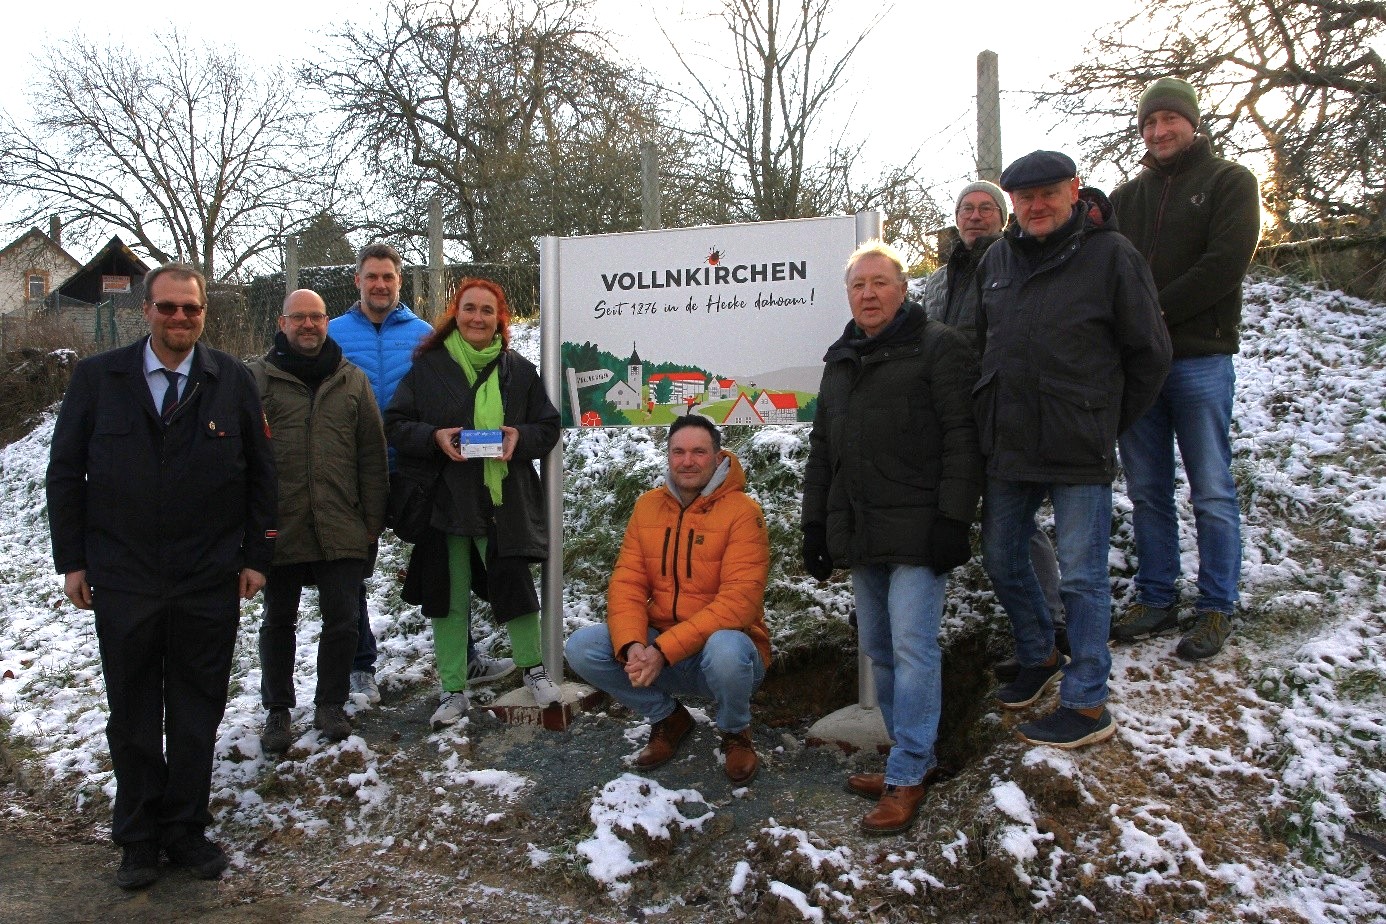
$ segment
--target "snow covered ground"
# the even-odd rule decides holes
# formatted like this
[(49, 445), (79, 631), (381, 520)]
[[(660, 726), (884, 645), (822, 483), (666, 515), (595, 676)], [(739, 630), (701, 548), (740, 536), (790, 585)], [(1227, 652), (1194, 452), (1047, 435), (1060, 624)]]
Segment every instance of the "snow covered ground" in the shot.
[[(672, 775), (635, 776), (619, 756), (639, 749), (641, 732), (622, 715), (587, 718), (561, 737), (506, 732), (474, 722), (446, 732), (364, 733), (330, 746), (311, 730), (304, 706), (294, 713), (301, 736), (282, 762), (267, 761), (259, 750), (258, 600), (246, 605), (213, 783), (216, 835), (233, 853), (236, 875), (252, 877), (290, 854), (350, 856), (419, 880), (416, 892), (387, 900), (357, 884), (334, 897), (377, 904), (381, 921), (450, 919), (419, 896), (453, 879), (492, 881), (496, 894), (539, 895), (578, 918), (844, 920), (1223, 920), (1336, 922), (1386, 920), (1380, 849), (1386, 850), (1386, 590), (1386, 542), (1378, 528), (1386, 511), (1386, 308), (1282, 280), (1249, 281), (1233, 443), (1245, 526), (1244, 617), (1227, 651), (1209, 663), (1191, 665), (1174, 659), (1169, 637), (1115, 650), (1112, 709), (1120, 730), (1113, 742), (1073, 754), (1023, 747), (1009, 732), (1017, 717), (988, 712), (971, 733), (971, 761), (932, 794), (913, 832), (873, 842), (854, 831), (865, 803), (837, 792), (839, 767), (787, 733), (757, 730), (768, 765), (753, 786), (730, 791), (704, 752)], [(104, 692), (91, 616), (67, 606), (51, 568), (42, 488), (52, 417), (0, 459), (0, 745), (71, 812), (104, 821), (114, 786), (104, 739)], [(589, 431), (566, 436), (567, 629), (602, 618), (604, 575), (635, 494), (660, 472), (661, 437), (637, 431)], [(806, 430), (768, 427), (743, 436), (739, 445), (777, 545), (767, 615), (778, 651), (792, 653), (841, 639), (850, 601), (844, 581), (821, 586), (797, 573), (797, 486), (806, 452)], [(423, 618), (397, 598), (401, 549), (387, 544), (371, 590), (372, 623), (382, 646), (378, 675), (404, 721), (421, 722), (432, 706), (431, 640)], [(975, 560), (955, 578), (944, 633), (999, 632), (1004, 622)], [(1130, 595), (1130, 508), (1120, 491), (1111, 564), (1118, 601)], [(318, 623), (310, 596), (300, 628), (299, 703), (309, 703)], [(576, 804), (553, 804), (561, 776), (586, 772)], [(538, 330), (523, 329), (515, 342), (537, 360)], [(1192, 520), (1184, 509), (1185, 570), (1193, 567)], [(0, 820), (23, 811), (0, 790)]]

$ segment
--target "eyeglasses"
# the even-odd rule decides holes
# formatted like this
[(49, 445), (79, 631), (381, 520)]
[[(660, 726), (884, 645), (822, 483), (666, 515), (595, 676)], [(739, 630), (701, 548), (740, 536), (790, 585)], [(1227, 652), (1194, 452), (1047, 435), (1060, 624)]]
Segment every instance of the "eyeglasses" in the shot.
[(172, 317), (181, 309), (187, 318), (196, 318), (202, 314), (207, 306), (199, 304), (189, 304), (173, 302), (160, 301), (152, 303), (153, 307), (163, 316)]
[(328, 320), (328, 314), (321, 312), (316, 312), (312, 313), (294, 313), (283, 316), (294, 325), (312, 324), (316, 325), (324, 323)]
[(975, 213), (983, 216), (987, 216), (999, 213), (999, 209), (993, 205), (987, 204), (977, 205), (967, 204), (957, 208), (957, 214), (963, 216), (970, 216)]

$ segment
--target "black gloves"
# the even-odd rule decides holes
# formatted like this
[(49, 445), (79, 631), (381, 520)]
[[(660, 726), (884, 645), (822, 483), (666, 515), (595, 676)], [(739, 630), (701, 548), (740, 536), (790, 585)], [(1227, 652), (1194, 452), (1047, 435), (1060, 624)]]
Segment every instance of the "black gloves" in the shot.
[(826, 526), (822, 524), (805, 524), (803, 528), (802, 554), (805, 571), (816, 579), (822, 581), (830, 578), (833, 568), (833, 563), (827, 547)]
[(929, 548), (931, 565), (936, 573), (942, 574), (969, 561), (972, 556), (969, 534), (970, 524), (939, 515), (937, 515), (932, 525), (929, 537)]

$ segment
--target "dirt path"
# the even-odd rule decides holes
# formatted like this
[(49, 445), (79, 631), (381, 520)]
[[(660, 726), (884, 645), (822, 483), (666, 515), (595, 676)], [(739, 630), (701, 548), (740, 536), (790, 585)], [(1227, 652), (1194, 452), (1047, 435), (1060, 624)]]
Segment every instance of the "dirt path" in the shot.
[(84, 829), (9, 791), (0, 794), (0, 920), (15, 924), (180, 924), (194, 920), (203, 924), (319, 924), (367, 921), (369, 912), (316, 897), (268, 893), (256, 875), (233, 874), (217, 882), (205, 882), (168, 867), (154, 888), (128, 893), (115, 886), (112, 876), (120, 858), (116, 849), (93, 829)]

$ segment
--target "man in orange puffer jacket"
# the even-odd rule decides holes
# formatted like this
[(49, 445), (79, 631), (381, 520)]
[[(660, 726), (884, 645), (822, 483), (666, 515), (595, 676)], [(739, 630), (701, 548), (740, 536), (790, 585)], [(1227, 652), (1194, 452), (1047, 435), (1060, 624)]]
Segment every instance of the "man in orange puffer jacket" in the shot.
[(634, 760), (635, 768), (648, 771), (671, 760), (696, 723), (675, 695), (692, 695), (715, 700), (727, 777), (736, 785), (751, 782), (759, 767), (750, 732), (750, 697), (762, 681), (772, 655), (763, 616), (763, 601), (769, 566), (768, 536), (761, 507), (745, 493), (745, 476), (737, 456), (720, 448), (720, 432), (708, 419), (692, 413), (675, 421), (669, 429), (667, 482), (637, 500), (609, 586), (607, 623), (584, 627), (571, 635), (565, 647), (566, 659), (577, 674), (651, 722), (650, 740)]

